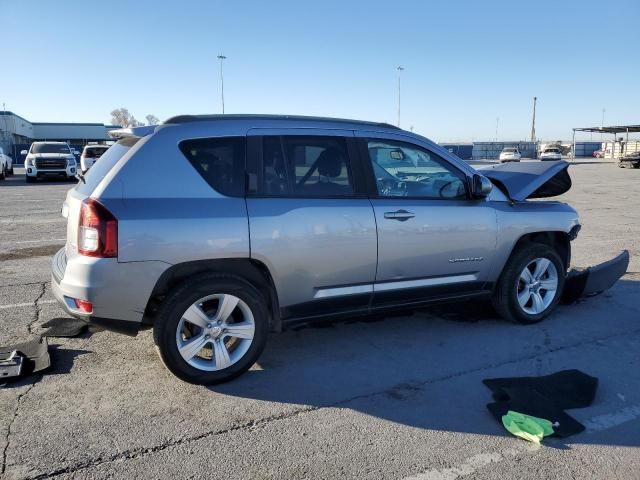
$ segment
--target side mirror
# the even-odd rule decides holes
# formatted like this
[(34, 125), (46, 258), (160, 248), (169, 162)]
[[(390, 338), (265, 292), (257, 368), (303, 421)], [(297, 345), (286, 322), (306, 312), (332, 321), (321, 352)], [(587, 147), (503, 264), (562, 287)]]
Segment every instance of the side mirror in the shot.
[(483, 198), (489, 195), (493, 188), (493, 184), (487, 177), (477, 174), (475, 174), (472, 179), (472, 196), (475, 198)]
[(23, 150), (19, 153), (22, 155), (27, 155), (28, 153), (28, 151), (27, 150)]

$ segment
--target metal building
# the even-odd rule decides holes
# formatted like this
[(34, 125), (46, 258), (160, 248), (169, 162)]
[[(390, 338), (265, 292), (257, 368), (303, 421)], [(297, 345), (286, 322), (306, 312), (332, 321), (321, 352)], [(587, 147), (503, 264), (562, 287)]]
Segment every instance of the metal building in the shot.
[(24, 160), (19, 152), (24, 149), (28, 149), (32, 142), (46, 140), (67, 142), (73, 147), (79, 150), (88, 143), (104, 143), (112, 140), (108, 135), (109, 131), (121, 127), (96, 123), (61, 123), (31, 122), (20, 116), (10, 111), (0, 111), (0, 144), (7, 153), (13, 157), (15, 164), (20, 164)]

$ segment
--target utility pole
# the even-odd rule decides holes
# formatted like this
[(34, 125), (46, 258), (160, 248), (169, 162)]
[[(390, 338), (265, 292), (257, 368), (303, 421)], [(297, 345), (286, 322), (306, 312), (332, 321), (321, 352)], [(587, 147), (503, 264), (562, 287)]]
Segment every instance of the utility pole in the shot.
[(221, 54), (216, 57), (220, 60), (220, 68), (221, 90), (222, 113), (223, 115), (225, 112), (224, 91), (224, 87), (223, 66), (223, 62), (227, 57)]
[[(606, 109), (602, 107), (601, 129), (602, 131), (604, 127), (604, 121)], [(601, 130), (601, 142), (603, 139), (603, 133)]]
[(499, 121), (499, 117), (497, 117), (496, 120), (495, 141), (497, 142), (498, 140), (498, 133)]
[(398, 127), (400, 127), (401, 119), (401, 73), (404, 69), (404, 67), (400, 66), (397, 67), (398, 75), (398, 123)]
[(535, 143), (536, 139), (535, 125), (536, 115), (536, 107), (537, 97), (533, 96), (533, 115), (532, 119), (531, 138), (531, 142)]

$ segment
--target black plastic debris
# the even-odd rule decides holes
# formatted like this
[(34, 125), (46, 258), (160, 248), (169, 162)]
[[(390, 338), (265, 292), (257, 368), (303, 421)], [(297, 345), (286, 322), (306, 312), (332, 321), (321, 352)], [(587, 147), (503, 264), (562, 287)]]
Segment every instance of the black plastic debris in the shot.
[(502, 417), (510, 410), (545, 419), (557, 424), (554, 428), (554, 435), (564, 437), (584, 431), (585, 426), (563, 411), (567, 409), (582, 408), (592, 405), (598, 385), (598, 379), (578, 370), (565, 370), (550, 375), (538, 377), (521, 377), (486, 379), (482, 382), (492, 391), (495, 402), (487, 404), (487, 408), (496, 419), (501, 423)]
[(32, 374), (43, 371), (51, 366), (50, 356), (48, 350), (48, 343), (46, 338), (37, 337), (30, 341), (14, 345), (0, 347), (0, 362), (8, 363), (11, 357), (15, 360), (16, 356), (21, 356), (21, 368), (18, 376), (8, 376), (2, 380), (16, 380)]
[(629, 264), (629, 252), (625, 249), (616, 257), (604, 263), (581, 270), (571, 270), (567, 276), (562, 297), (562, 302), (566, 304), (573, 303), (582, 297), (587, 297), (596, 295), (612, 287), (618, 279), (622, 277), (626, 272)]
[(42, 334), (46, 337), (64, 337), (69, 338), (78, 336), (84, 333), (88, 330), (88, 324), (80, 319), (72, 318), (61, 318), (52, 319), (44, 323), (42, 327), (48, 329)]
[(5, 359), (0, 359), (0, 383), (13, 378), (20, 377), (22, 371), (23, 361), (24, 357), (19, 353), (15, 350)]

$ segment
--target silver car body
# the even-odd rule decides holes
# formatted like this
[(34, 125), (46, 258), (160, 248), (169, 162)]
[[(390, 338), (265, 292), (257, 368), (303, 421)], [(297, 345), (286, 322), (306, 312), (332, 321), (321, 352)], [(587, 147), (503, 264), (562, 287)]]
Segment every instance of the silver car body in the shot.
[[(435, 200), (358, 196), (351, 198), (276, 198), (251, 196), (227, 197), (211, 188), (185, 158), (177, 144), (187, 139), (235, 136), (248, 138), (266, 135), (340, 136), (349, 139), (373, 138), (406, 142), (436, 154), (470, 178), (478, 173), (471, 166), (424, 137), (383, 124), (308, 117), (242, 116), (226, 115), (171, 121), (164, 125), (135, 129), (121, 136), (141, 137), (129, 150), (117, 142), (87, 174), (87, 182), (69, 191), (62, 210), (68, 220), (66, 245), (52, 260), (52, 285), (55, 296), (69, 313), (119, 331), (135, 333), (141, 325), (152, 322), (150, 305), (175, 274), (221, 268), (230, 273), (244, 274), (250, 266), (261, 273), (272, 287), (273, 328), (278, 329), (285, 323), (326, 315), (371, 311), (377, 308), (411, 305), (444, 298), (464, 297), (490, 292), (518, 240), (529, 234), (561, 235), (564, 239), (579, 222), (575, 209), (555, 201), (514, 201), (496, 187), (485, 199)], [(81, 203), (89, 196), (103, 204), (118, 220), (118, 258), (92, 258), (77, 253), (78, 225)], [(87, 314), (79, 310), (72, 299), (87, 299), (93, 303), (93, 313)], [(109, 155), (122, 155), (108, 171), (98, 168)], [(410, 211), (413, 217), (403, 221), (388, 217), (389, 212)]]

